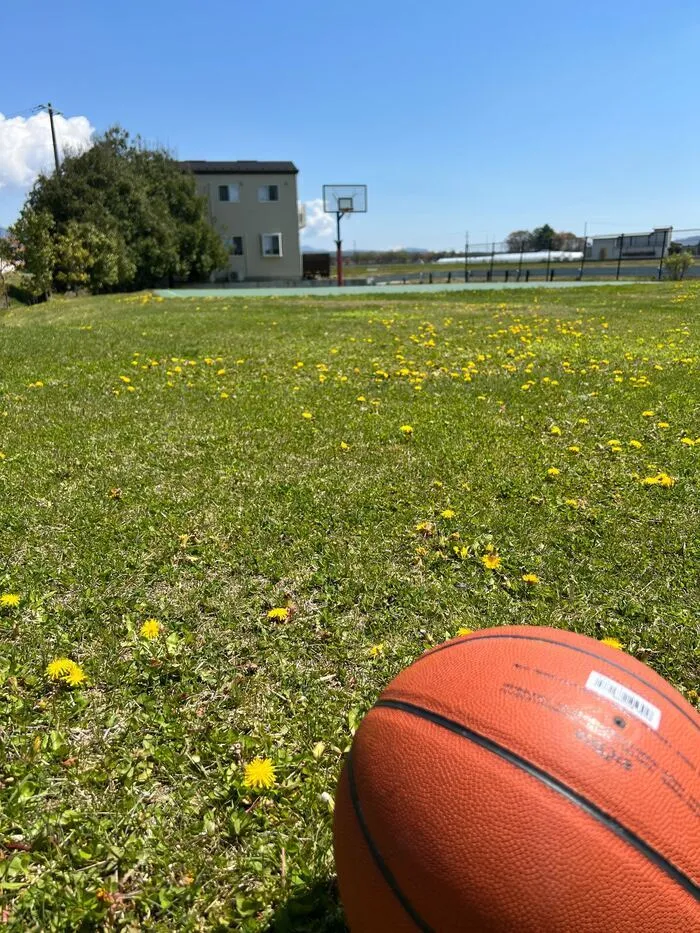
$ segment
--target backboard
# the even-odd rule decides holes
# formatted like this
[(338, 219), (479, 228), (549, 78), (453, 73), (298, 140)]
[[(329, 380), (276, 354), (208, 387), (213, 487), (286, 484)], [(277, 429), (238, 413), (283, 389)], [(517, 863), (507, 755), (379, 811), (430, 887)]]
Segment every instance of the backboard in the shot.
[(328, 213), (344, 214), (351, 213), (362, 213), (367, 211), (367, 185), (323, 185), (323, 197), (324, 211)]

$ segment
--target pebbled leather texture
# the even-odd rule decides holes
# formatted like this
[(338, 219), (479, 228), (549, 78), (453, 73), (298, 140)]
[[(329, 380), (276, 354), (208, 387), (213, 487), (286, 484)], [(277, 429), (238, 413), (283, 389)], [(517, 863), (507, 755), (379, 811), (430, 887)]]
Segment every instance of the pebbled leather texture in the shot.
[[(335, 850), (341, 896), (352, 931), (427, 930), (493, 933), (700, 933), (700, 717), (681, 695), (653, 671), (626, 654), (579, 635), (545, 628), (506, 627), (479, 632), (440, 646), (417, 660), (390, 684), (360, 726), (339, 786), (335, 822)], [(587, 687), (594, 672), (602, 677), (618, 702)]]

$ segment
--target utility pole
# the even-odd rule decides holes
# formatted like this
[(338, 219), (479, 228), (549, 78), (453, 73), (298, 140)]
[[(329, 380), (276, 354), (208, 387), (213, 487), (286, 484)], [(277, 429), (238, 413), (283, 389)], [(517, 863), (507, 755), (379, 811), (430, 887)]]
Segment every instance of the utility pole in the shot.
[(60, 167), (58, 149), (55, 129), (54, 118), (55, 113), (51, 103), (44, 105), (40, 105), (38, 109), (44, 110), (48, 111), (49, 116), (53, 147), (56, 176), (58, 175)]

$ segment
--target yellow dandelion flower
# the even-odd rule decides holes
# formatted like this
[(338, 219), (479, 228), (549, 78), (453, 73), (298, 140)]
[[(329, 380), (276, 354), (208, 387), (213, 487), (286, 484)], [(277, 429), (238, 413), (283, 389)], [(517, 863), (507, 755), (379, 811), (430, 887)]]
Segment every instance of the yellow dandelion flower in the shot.
[(74, 687), (79, 686), (87, 680), (87, 676), (83, 670), (76, 664), (74, 664), (69, 672), (62, 678), (69, 686)]
[(312, 413), (308, 411), (304, 411), (303, 413), (302, 411), (302, 418), (306, 419), (307, 420), (311, 420), (313, 417)]
[(469, 553), (468, 547), (463, 545), (459, 546), (453, 546), (453, 551), (456, 556), (463, 560), (467, 558)]
[(400, 427), (400, 431), (406, 436), (412, 435), (414, 430), (412, 426), (407, 424)]
[(368, 653), (371, 658), (376, 658), (380, 656), (384, 653), (385, 647), (384, 643), (378, 643), (371, 646)]
[(576, 445), (571, 445), (566, 449), (570, 452), (575, 453), (580, 453), (580, 447)]
[(695, 446), (696, 442), (696, 441), (691, 438), (686, 436), (686, 437), (681, 438), (680, 443), (681, 443), (687, 446)]
[(547, 476), (553, 478), (559, 476), (561, 471), (557, 468), (553, 467), (549, 467), (547, 471)]
[(246, 788), (254, 790), (264, 790), (273, 787), (276, 781), (276, 772), (273, 762), (267, 758), (256, 758), (245, 766), (243, 783)]
[(140, 636), (148, 640), (156, 639), (159, 635), (162, 627), (160, 622), (154, 618), (148, 618), (143, 624), (140, 629)]
[(657, 427), (661, 429), (666, 429), (670, 427), (670, 423), (663, 421), (659, 421), (661, 422), (657, 422)]
[(534, 573), (524, 573), (521, 578), (524, 582), (531, 585), (535, 585), (541, 582), (539, 577)]
[(655, 413), (655, 412), (651, 410), (647, 410), (642, 412), (642, 417), (653, 417)]
[(350, 445), (345, 442), (346, 441), (341, 441), (340, 444), (340, 449), (344, 450), (348, 450), (350, 449)]
[(2, 460), (6, 459), (6, 454), (2, 451), (0, 451), (0, 460)]
[(445, 519), (450, 519), (454, 518), (456, 514), (454, 510), (450, 508), (447, 508), (440, 513), (441, 517)]
[(357, 403), (358, 402), (366, 402), (366, 397), (363, 395), (361, 395), (356, 398)]
[(0, 606), (6, 608), (14, 608), (18, 606), (20, 602), (20, 598), (19, 594), (13, 593), (5, 593), (0, 596)]
[(662, 471), (655, 475), (645, 477), (641, 480), (642, 484), (646, 486), (659, 485), (663, 487), (668, 488), (675, 484), (675, 479), (666, 473)]
[(635, 449), (639, 449), (642, 447), (642, 443), (639, 441), (635, 439), (631, 439), (628, 443), (630, 447), (631, 447)]
[(271, 620), (280, 621), (286, 621), (290, 613), (286, 607), (277, 607), (269, 610), (267, 614), (267, 618)]
[(622, 650), (622, 644), (619, 640), (615, 638), (609, 637), (601, 640), (601, 643), (617, 650)]
[(129, 385), (127, 384), (131, 383), (131, 378), (127, 376), (123, 375), (120, 375), (120, 379), (123, 383)]
[(415, 527), (415, 531), (426, 536), (432, 536), (435, 532), (435, 527), (434, 523), (427, 521), (422, 521), (417, 523)]
[(225, 392), (222, 391), (219, 397), (222, 399), (228, 399), (229, 397), (229, 393)]
[(457, 630), (456, 637), (461, 637), (469, 635), (473, 633), (473, 629), (466, 627), (461, 627)]
[(589, 423), (589, 419), (588, 419), (584, 417), (578, 419), (578, 423), (584, 425), (590, 424)]
[(51, 680), (57, 681), (68, 675), (75, 666), (75, 662), (67, 658), (57, 658), (50, 662), (45, 669), (46, 676)]
[(481, 557), (481, 561), (485, 568), (491, 570), (497, 569), (501, 566), (502, 560), (497, 554), (492, 552), (486, 554)]
[(561, 428), (555, 425), (554, 425), (550, 427), (550, 434), (559, 436), (562, 432), (561, 433)]
[(216, 375), (218, 376), (222, 376), (226, 374), (226, 370), (225, 368), (221, 368), (216, 371)]

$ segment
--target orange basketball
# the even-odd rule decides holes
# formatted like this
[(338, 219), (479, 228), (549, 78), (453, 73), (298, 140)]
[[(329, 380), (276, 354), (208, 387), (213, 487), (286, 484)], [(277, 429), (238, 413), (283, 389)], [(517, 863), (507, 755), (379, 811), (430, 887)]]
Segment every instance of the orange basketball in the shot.
[(448, 642), (423, 655), (391, 683), (360, 725), (340, 780), (335, 812), (335, 853), (341, 897), (352, 933), (399, 933), (403, 931), (478, 931), (482, 933), (687, 933), (700, 931), (700, 717), (681, 695), (653, 671), (627, 654), (583, 636), (548, 628), (508, 627), (486, 630)]

